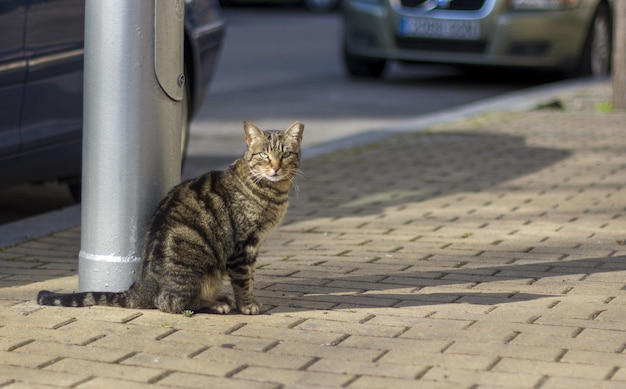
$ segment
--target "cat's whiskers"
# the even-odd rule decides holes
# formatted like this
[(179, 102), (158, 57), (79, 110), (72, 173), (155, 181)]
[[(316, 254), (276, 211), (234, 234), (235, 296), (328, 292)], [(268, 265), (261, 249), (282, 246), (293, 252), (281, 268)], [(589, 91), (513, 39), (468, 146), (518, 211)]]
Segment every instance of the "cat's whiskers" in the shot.
[(304, 179), (306, 178), (306, 174), (300, 169), (296, 169), (294, 174), (296, 177), (300, 177)]
[(296, 199), (299, 199), (300, 191), (298, 184), (293, 180), (291, 182), (291, 186), (294, 190), (296, 195)]
[(257, 184), (263, 180), (264, 176), (263, 172), (255, 170), (250, 170), (250, 177), (252, 181), (256, 184)]
[(295, 190), (296, 194), (296, 198), (299, 198), (300, 191), (297, 183), (296, 180), (298, 177), (304, 177), (304, 174), (298, 169), (291, 169), (286, 173), (286, 178), (289, 182), (292, 188)]

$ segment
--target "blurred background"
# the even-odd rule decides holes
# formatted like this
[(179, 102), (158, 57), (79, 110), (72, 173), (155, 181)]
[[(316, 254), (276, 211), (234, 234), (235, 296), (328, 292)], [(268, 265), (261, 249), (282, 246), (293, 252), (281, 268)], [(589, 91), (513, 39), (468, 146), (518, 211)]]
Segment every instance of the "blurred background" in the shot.
[[(297, 120), (305, 123), (304, 146), (308, 147), (331, 144), (354, 136), (385, 131), (417, 117), (546, 83), (593, 74), (606, 75), (610, 69), (603, 68), (602, 57), (610, 58), (610, 2), (595, 0), (567, 2), (569, 9), (535, 9), (539, 6), (552, 7), (561, 2), (474, 0), (441, 1), (419, 0), (351, 0), (338, 5), (334, 0), (277, 1), (225, 0), (211, 3), (211, 12), (218, 12), (225, 29), (206, 95), (201, 99), (191, 123), (183, 177), (187, 178), (225, 167), (242, 153), (245, 147), (242, 121), (252, 121), (263, 129), (284, 129)], [(46, 180), (39, 182), (0, 183), (0, 225), (76, 204), (76, 193), (68, 189), (67, 181)], [(580, 32), (575, 55), (559, 49), (563, 39), (576, 40), (564, 28), (572, 28), (572, 18), (585, 21), (576, 30)], [(544, 37), (528, 36), (529, 31), (542, 33)], [(502, 30), (503, 20), (510, 24), (508, 30)]]

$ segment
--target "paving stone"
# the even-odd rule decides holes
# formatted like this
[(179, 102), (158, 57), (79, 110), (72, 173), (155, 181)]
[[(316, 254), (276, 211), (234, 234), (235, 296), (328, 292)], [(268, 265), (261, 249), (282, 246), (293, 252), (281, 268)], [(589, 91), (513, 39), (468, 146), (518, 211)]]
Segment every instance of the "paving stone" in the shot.
[(620, 367), (620, 374), (623, 374), (622, 370), (626, 367), (626, 354), (623, 353), (607, 352), (581, 351), (579, 350), (569, 350), (561, 357), (560, 361), (571, 363), (590, 364)]
[(344, 335), (333, 332), (328, 333), (316, 331), (312, 331), (295, 327), (290, 329), (265, 327), (262, 323), (251, 323), (232, 333), (237, 336), (287, 341), (293, 340), (307, 343), (324, 344), (330, 344), (334, 343)]
[(40, 384), (36, 384), (23, 382), (19, 381), (9, 380), (5, 383), (1, 382), (4, 388), (17, 389), (44, 389), (59, 388), (59, 386), (54, 385)]
[(353, 348), (321, 344), (322, 345), (297, 342), (280, 342), (268, 352), (271, 354), (303, 356), (313, 358), (322, 358), (332, 360), (345, 360), (367, 362), (373, 361), (382, 355), (382, 351), (376, 350), (359, 349), (357, 353)]
[(0, 351), (0, 365), (20, 366), (30, 368), (36, 368), (40, 366), (45, 364), (54, 358), (49, 356), (43, 355), (27, 355), (23, 353), (19, 353), (3, 351)]
[(426, 380), (440, 382), (445, 382), (449, 385), (466, 385), (470, 382), (479, 386), (490, 386), (508, 388), (530, 388), (534, 387), (543, 380), (543, 376), (539, 374), (528, 372), (528, 373), (519, 371), (515, 372), (504, 372), (462, 369), (451, 367), (441, 367), (435, 366), (424, 374), (422, 378)]
[(314, 371), (354, 375), (369, 375), (396, 378), (414, 379), (421, 372), (424, 370), (425, 365), (410, 363), (386, 363), (381, 361), (373, 362), (367, 362), (348, 360), (336, 360), (322, 359), (307, 368), (307, 371)]
[(241, 336), (221, 334), (215, 334), (198, 331), (181, 330), (173, 333), (165, 338), (160, 340), (159, 343), (168, 344), (174, 347), (177, 345), (185, 345), (187, 349), (204, 349), (210, 347), (218, 347), (254, 351), (264, 351), (274, 346), (277, 342), (277, 340), (269, 338), (264, 339)]
[(236, 374), (235, 378), (250, 380), (256, 380), (264, 382), (280, 382), (289, 387), (309, 386), (332, 387), (338, 388), (342, 386), (353, 379), (353, 376), (343, 374), (319, 372), (292, 370), (278, 368), (264, 369), (259, 367), (251, 366)]
[(163, 374), (166, 370), (155, 368), (148, 368), (136, 366), (126, 366), (118, 364), (107, 363), (96, 361), (90, 361), (72, 358), (63, 358), (45, 367), (43, 370), (67, 373), (79, 372), (91, 376), (96, 376), (120, 379), (148, 383)]
[(604, 379), (610, 372), (612, 368), (605, 366), (591, 365), (568, 363), (545, 361), (533, 361), (526, 359), (522, 360), (511, 358), (503, 358), (493, 367), (492, 371), (497, 372), (509, 372), (513, 373), (521, 371), (532, 374), (533, 373), (542, 374), (546, 376), (552, 376), (573, 377), (586, 378), (600, 380)]
[(135, 366), (160, 369), (168, 371), (178, 371), (183, 372), (219, 376), (225, 376), (239, 367), (243, 364), (239, 362), (225, 362), (211, 361), (210, 363), (205, 360), (201, 360), (197, 359), (176, 357), (151, 353), (140, 352), (133, 355), (129, 358), (122, 360), (121, 365)]
[(391, 350), (398, 350), (402, 351), (407, 350), (418, 350), (437, 353), (441, 352), (451, 345), (451, 341), (448, 339), (411, 339), (389, 338), (371, 337), (359, 335), (354, 335), (346, 338), (339, 343), (342, 347), (350, 347), (356, 349)]
[(535, 346), (558, 347), (573, 350), (607, 352), (617, 352), (623, 348), (623, 343), (616, 343), (612, 340), (596, 339), (589, 340), (572, 338), (574, 339), (547, 335), (524, 333), (519, 333), (509, 342), (512, 344), (517, 344)]
[(618, 389), (623, 388), (624, 382), (601, 380), (602, 381), (581, 378), (559, 377), (548, 377), (542, 385), (542, 388), (553, 389), (561, 388), (580, 389), (591, 388), (614, 389)]
[[(185, 357), (196, 353), (200, 350), (203, 350), (205, 346), (196, 344), (178, 343), (169, 342), (157, 340), (152, 337), (142, 337), (132, 334), (121, 332), (122, 333), (103, 334), (87, 338), (84, 342), (87, 348), (94, 348), (94, 352), (102, 348), (113, 350), (122, 351), (127, 354), (143, 350), (159, 354)], [(134, 339), (130, 343), (129, 339)]]
[(472, 340), (455, 340), (453, 344), (444, 352), (447, 354), (458, 354), (476, 356), (501, 357), (499, 358), (507, 357), (523, 359), (527, 359), (535, 361), (555, 361), (563, 355), (564, 350), (557, 347), (552, 347), (530, 346), (506, 343), (490, 344), (486, 347), (485, 343)]
[(311, 358), (291, 355), (287, 356), (283, 355), (235, 349), (214, 347), (206, 350), (193, 358), (199, 361), (217, 361), (223, 363), (238, 363), (242, 365), (253, 366), (259, 366), (273, 368), (281, 368), (297, 370), (311, 362)]
[[(61, 344), (54, 342), (39, 340), (26, 341), (21, 347), (14, 347), (12, 354), (21, 354), (28, 358), (40, 356), (38, 358), (50, 360), (54, 358), (68, 358), (72, 357), (87, 360), (113, 363), (128, 356), (129, 352), (126, 350), (113, 350), (102, 348), (81, 346), (64, 343)], [(43, 361), (37, 365), (43, 364)]]
[(277, 389), (281, 388), (281, 384), (274, 382), (268, 380), (264, 382), (255, 382), (252, 380), (227, 378), (221, 377), (215, 377), (203, 375), (178, 372), (174, 372), (173, 374), (169, 375), (158, 382), (159, 386), (190, 388), (203, 388), (212, 387), (228, 389), (232, 388), (267, 389)]
[(352, 335), (356, 334), (361, 335), (394, 338), (402, 334), (405, 330), (405, 326), (393, 326), (371, 325), (367, 323), (356, 323), (338, 322), (315, 319), (311, 319), (299, 324), (294, 328), (304, 331), (326, 332)]
[(53, 383), (57, 386), (64, 387), (69, 387), (74, 386), (88, 379), (90, 374), (81, 371), (65, 372), (53, 371), (42, 369), (35, 369), (23, 367), (7, 365), (2, 364), (0, 367), (0, 377), (8, 382), (14, 380), (29, 385), (45, 385)]
[(154, 384), (135, 382), (122, 379), (117, 379), (102, 377), (93, 377), (93, 378), (76, 386), (76, 388), (83, 389), (97, 389), (104, 388), (127, 389), (138, 389), (153, 388), (156, 386)]
[[(417, 387), (427, 389), (439, 389), (450, 388), (450, 384), (445, 382), (439, 382), (423, 380), (411, 380), (388, 377), (360, 376), (358, 379), (351, 383), (348, 387), (352, 389), (413, 389)], [(462, 388), (468, 388), (471, 386), (458, 384), (457, 387)]]
[[(482, 353), (482, 355), (467, 355), (451, 353), (449, 348), (445, 353), (436, 353), (426, 352), (418, 349), (412, 350), (400, 350), (394, 349), (384, 354), (377, 362), (381, 362), (386, 364), (411, 365), (426, 367), (439, 366), (443, 366), (466, 369), (483, 370), (488, 369), (497, 361), (497, 357), (484, 355), (487, 353)], [(363, 373), (366, 374), (374, 374), (372, 373)]]

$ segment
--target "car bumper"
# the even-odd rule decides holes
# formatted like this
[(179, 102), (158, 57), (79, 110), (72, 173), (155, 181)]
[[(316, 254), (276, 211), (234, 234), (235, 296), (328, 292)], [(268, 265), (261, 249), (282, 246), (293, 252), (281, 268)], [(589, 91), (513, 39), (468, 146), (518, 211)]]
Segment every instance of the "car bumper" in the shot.
[[(458, 64), (573, 69), (577, 64), (587, 35), (590, 10), (590, 3), (584, 3), (577, 8), (565, 11), (518, 12), (508, 10), (506, 2), (487, 1), (484, 9), (479, 12), (460, 12), (446, 11), (446, 18), (452, 15), (458, 20), (471, 21), (478, 26), (479, 34), (472, 39), (463, 40), (427, 37), (411, 37), (401, 36), (399, 29), (401, 19), (427, 17), (403, 11), (386, 0), (378, 2), (374, 0), (348, 0), (345, 9), (345, 38), (346, 48), (350, 53), (363, 56), (408, 61)], [(586, 27), (572, 31), (572, 23)]]

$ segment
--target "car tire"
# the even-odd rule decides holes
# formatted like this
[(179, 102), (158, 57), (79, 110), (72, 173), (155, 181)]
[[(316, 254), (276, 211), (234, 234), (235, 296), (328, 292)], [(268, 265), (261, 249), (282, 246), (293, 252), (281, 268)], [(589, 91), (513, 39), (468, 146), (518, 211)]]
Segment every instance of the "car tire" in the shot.
[(372, 78), (381, 78), (383, 75), (387, 61), (386, 59), (366, 57), (353, 54), (349, 50), (346, 44), (344, 44), (343, 51), (343, 58), (345, 67), (348, 73), (353, 77)]
[(611, 71), (612, 37), (612, 21), (609, 6), (605, 3), (600, 3), (594, 15), (585, 43), (578, 67), (574, 73), (575, 76), (590, 76), (599, 77), (609, 75)]

